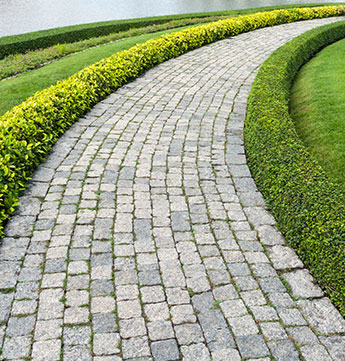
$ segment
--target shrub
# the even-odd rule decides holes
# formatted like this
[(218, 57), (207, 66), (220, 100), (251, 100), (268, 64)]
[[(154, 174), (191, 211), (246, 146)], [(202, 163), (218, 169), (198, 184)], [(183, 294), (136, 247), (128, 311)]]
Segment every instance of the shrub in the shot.
[(164, 16), (151, 18), (147, 18), (124, 20), (119, 20), (62, 27), (23, 34), (7, 36), (0, 38), (0, 59), (12, 54), (23, 53), (31, 50), (43, 49), (58, 44), (79, 42), (87, 39), (103, 37), (108, 35), (151, 26), (156, 26), (171, 23), (171, 25), (184, 21), (188, 23), (195, 23), (198, 19), (201, 23), (208, 20), (213, 22), (212, 17), (218, 16), (218, 17), (225, 15), (220, 13), (211, 14), (192, 14), (175, 16)]
[[(242, 13), (252, 13), (256, 9), (247, 9), (245, 10), (234, 10), (217, 12), (184, 14), (133, 19), (117, 20), (77, 25), (62, 27), (23, 34), (1, 37), (0, 40), (0, 59), (12, 54), (23, 53), (32, 50), (44, 48), (61, 43), (71, 43), (91, 38), (103, 36), (110, 34), (153, 25), (163, 24), (177, 20), (187, 19), (190, 20), (198, 18), (202, 19), (225, 15), (232, 16)], [(314, 6), (305, 3), (304, 7)], [(284, 7), (290, 7), (293, 5), (285, 5)]]
[(0, 231), (3, 227), (3, 224), (12, 212), (17, 203), (18, 195), (31, 175), (36, 166), (42, 161), (53, 145), (68, 127), (91, 108), (95, 104), (112, 92), (148, 69), (164, 61), (206, 44), (234, 35), (262, 27), (285, 23), (299, 20), (341, 15), (345, 14), (345, 6), (332, 6), (327, 7), (303, 9), (279, 10), (223, 20), (165, 35), (137, 45), (130, 49), (116, 54), (82, 70), (63, 81), (59, 82), (54, 86), (38, 92), (20, 105), (7, 112), (0, 120)]
[(293, 121), (289, 114), (289, 99), (291, 86), (298, 69), (323, 47), (344, 37), (345, 33), (345, 23), (341, 22), (312, 30), (298, 37), (274, 52), (261, 68), (255, 80), (249, 97), (247, 118), (245, 122), (245, 144), (249, 165), (255, 180), (276, 220), (279, 227), (289, 243), (297, 252), (317, 281), (341, 312), (345, 316), (345, 194), (342, 188), (332, 183), (313, 157), (308, 153), (297, 135)]
[(211, 17), (175, 20), (159, 25), (153, 25), (140, 28), (131, 29), (127, 31), (118, 32), (70, 43), (57, 44), (43, 49), (38, 49), (21, 54), (11, 54), (0, 60), (0, 80), (29, 70), (37, 68), (52, 60), (96, 46), (101, 45), (131, 37), (143, 34), (152, 33), (164, 30), (191, 25), (199, 24), (218, 20), (226, 17), (222, 16), (213, 16)]

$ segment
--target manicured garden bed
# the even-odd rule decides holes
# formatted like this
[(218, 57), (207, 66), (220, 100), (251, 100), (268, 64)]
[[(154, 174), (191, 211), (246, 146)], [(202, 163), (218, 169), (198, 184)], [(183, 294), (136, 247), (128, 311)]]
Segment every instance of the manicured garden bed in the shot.
[[(8, 36), (0, 38), (0, 59), (11, 54), (22, 53), (31, 50), (48, 47), (56, 44), (69, 43), (119, 32), (126, 31), (130, 29), (139, 28), (156, 24), (162, 24), (177, 20), (214, 17), (215, 16), (233, 16), (251, 14), (261, 11), (265, 11), (283, 8), (300, 7), (310, 7), (314, 4), (292, 5), (276, 6), (239, 10), (220, 11), (203, 13), (196, 13), (173, 15), (155, 17), (108, 21), (70, 26), (69, 26), (16, 35)], [(340, 5), (335, 3), (333, 4), (325, 4), (325, 6), (336, 5)], [(318, 4), (319, 7), (324, 4)]]
[(171, 30), (162, 32), (134, 36), (119, 42), (115, 42), (98, 47), (87, 49), (85, 51), (70, 55), (46, 65), (38, 69), (27, 72), (16, 77), (0, 81), (0, 116), (32, 95), (36, 92), (44, 89), (56, 84), (56, 82), (63, 80), (79, 71), (85, 67), (90, 65), (102, 59), (110, 56), (115, 53), (129, 49), (137, 44), (142, 43), (148, 40), (176, 30)]
[[(277, 64), (265, 66), (261, 71), (252, 96), (246, 130), (249, 159), (256, 179), (278, 221), (280, 227), (340, 310), (344, 313), (344, 260), (343, 256), (344, 228), (344, 205), (341, 201), (343, 195), (328, 179), (317, 164), (303, 148), (293, 128), (287, 110), (287, 96), (293, 76), (298, 67), (322, 46), (336, 40), (345, 33), (344, 26), (334, 26), (330, 31), (320, 32), (312, 39), (305, 40), (297, 52), (294, 44), (281, 59), (282, 70), (274, 72), (283, 77), (266, 84), (261, 77), (267, 73), (269, 79)], [(39, 92), (5, 114), (0, 120), (0, 225), (1, 229), (16, 206), (19, 193), (34, 170), (62, 134), (95, 104), (115, 90), (157, 64), (202, 46), (231, 36), (261, 28), (295, 21), (345, 15), (345, 6), (279, 10), (223, 20), (164, 35), (115, 54), (87, 67), (57, 84)], [(283, 68), (290, 53), (295, 55)]]
[(256, 78), (249, 98), (247, 118), (245, 124), (245, 143), (249, 166), (256, 182), (277, 222), (278, 226), (318, 282), (344, 316), (345, 314), (345, 194), (343, 188), (333, 182), (307, 150), (298, 136), (292, 119), (289, 114), (289, 102), (291, 85), (298, 69), (322, 48), (329, 44), (345, 37), (345, 23), (341, 22), (312, 30), (298, 37), (275, 52), (262, 66)]
[(213, 17), (202, 18), (182, 19), (172, 21), (158, 25), (151, 25), (140, 28), (136, 28), (121, 32), (117, 32), (106, 35), (91, 38), (75, 42), (58, 44), (41, 49), (38, 49), (26, 52), (22, 54), (11, 54), (0, 60), (0, 80), (15, 75), (40, 67), (46, 63), (56, 59), (58, 59), (77, 52), (84, 51), (92, 47), (100, 47), (105, 46), (112, 42), (122, 41), (128, 38), (133, 38), (152, 33), (159, 33), (155, 36), (161, 35), (163, 30), (176, 29), (197, 24), (215, 21), (226, 17), (222, 16), (215, 16)]

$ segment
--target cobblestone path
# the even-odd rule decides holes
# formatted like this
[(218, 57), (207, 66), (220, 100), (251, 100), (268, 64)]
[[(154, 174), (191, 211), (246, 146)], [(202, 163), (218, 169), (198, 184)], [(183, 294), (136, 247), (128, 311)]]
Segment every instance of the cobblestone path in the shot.
[(337, 20), (329, 19), (296, 23), (255, 31), (216, 43), (162, 64), (116, 92), (99, 104), (62, 137), (45, 163), (38, 170), (30, 187), (22, 198), (18, 213), (8, 224), (0, 250), (0, 340), (3, 359), (105, 361), (134, 360), (238, 361), (242, 360), (313, 361), (345, 361), (345, 321), (316, 285), (293, 251), (287, 247), (253, 182), (246, 164), (242, 136), (247, 97), (257, 69), (272, 51), (304, 31)]

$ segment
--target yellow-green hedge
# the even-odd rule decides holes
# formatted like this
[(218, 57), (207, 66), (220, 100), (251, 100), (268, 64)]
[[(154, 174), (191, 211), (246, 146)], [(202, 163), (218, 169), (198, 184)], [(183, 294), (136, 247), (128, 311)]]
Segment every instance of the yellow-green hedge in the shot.
[(178, 56), (188, 51), (227, 37), (261, 28), (295, 21), (336, 16), (345, 14), (345, 6), (326, 6), (320, 7), (270, 11), (231, 19), (223, 20), (159, 37), (146, 42), (102, 60), (49, 88), (39, 92), (5, 114), (0, 120), (0, 231), (16, 205), (19, 191), (24, 188), (25, 182), (30, 178), (35, 167), (42, 161), (53, 145), (63, 133), (74, 122), (95, 104), (112, 92), (148, 69), (164, 61)]

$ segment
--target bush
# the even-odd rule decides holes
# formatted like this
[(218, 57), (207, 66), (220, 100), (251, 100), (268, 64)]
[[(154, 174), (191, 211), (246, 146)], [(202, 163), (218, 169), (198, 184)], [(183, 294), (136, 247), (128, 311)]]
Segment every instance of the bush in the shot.
[(289, 114), (289, 101), (291, 85), (298, 69), (323, 47), (345, 37), (345, 21), (312, 30), (298, 37), (278, 50), (263, 64), (256, 78), (249, 97), (247, 118), (245, 122), (245, 144), (249, 165), (255, 180), (276, 220), (279, 227), (289, 243), (296, 251), (315, 278), (344, 316), (345, 314), (345, 194), (341, 187), (332, 183), (313, 157), (308, 153), (297, 135), (293, 121)]
[[(53, 45), (67, 43), (72, 43), (87, 39), (108, 35), (114, 33), (122, 32), (131, 29), (140, 28), (156, 24), (156, 25), (166, 23), (177, 18), (176, 16), (163, 16), (161, 17), (148, 18), (125, 20), (119, 20), (63, 27), (10, 36), (2, 37), (0, 40), (0, 59), (12, 54), (23, 53), (27, 51), (46, 48)], [(198, 14), (194, 16), (190, 13), (189, 18), (199, 17), (201, 18), (209, 16), (202, 16)], [(187, 16), (180, 15), (183, 20)]]
[(279, 10), (223, 20), (165, 35), (137, 45), (129, 50), (117, 53), (108, 58), (104, 59), (47, 89), (38, 92), (23, 103), (4, 114), (0, 122), (0, 231), (16, 205), (19, 192), (23, 189), (26, 181), (30, 178), (35, 167), (42, 161), (53, 145), (68, 127), (91, 108), (95, 104), (112, 92), (148, 69), (164, 61), (206, 44), (234, 35), (259, 28), (300, 20), (341, 15), (345, 14), (345, 6), (327, 7), (304, 9)]
[(143, 34), (153, 33), (165, 30), (173, 29), (186, 26), (199, 24), (224, 19), (224, 16), (213, 16), (211, 17), (175, 20), (170, 22), (158, 25), (156, 24), (140, 28), (131, 29), (127, 31), (118, 32), (107, 35), (95, 37), (71, 43), (66, 43), (58, 44), (42, 49), (38, 49), (21, 54), (11, 54), (0, 60), (0, 80), (15, 75), (19, 74), (32, 69), (38, 68), (46, 63), (56, 59), (64, 57), (69, 54), (71, 54), (97, 46), (125, 39), (125, 38), (134, 37)]
[[(23, 53), (30, 50), (34, 50), (48, 47), (53, 45), (65, 43), (71, 43), (87, 39), (125, 31), (132, 29), (144, 27), (156, 24), (163, 24), (175, 20), (188, 19), (190, 20), (198, 18), (200, 19), (215, 16), (233, 16), (242, 13), (252, 13), (256, 9), (248, 9), (244, 10), (234, 10), (217, 12), (184, 14), (153, 17), (133, 19), (117, 20), (93, 23), (69, 26), (39, 31), (23, 34), (8, 36), (0, 38), (0, 59), (12, 54)], [(304, 4), (304, 7), (314, 6), (312, 5)], [(285, 5), (284, 7), (290, 7), (293, 5)]]

